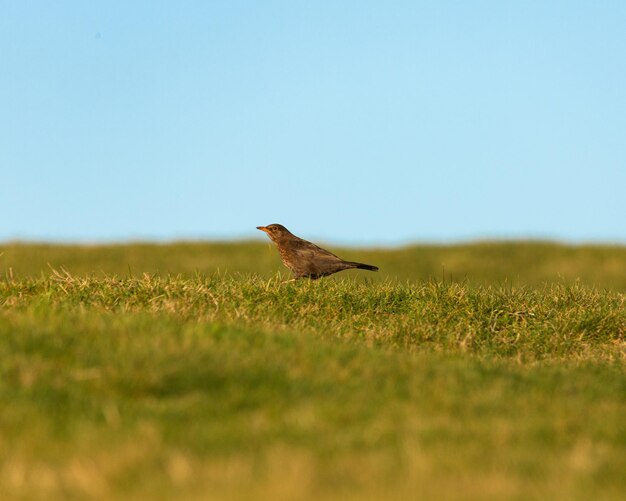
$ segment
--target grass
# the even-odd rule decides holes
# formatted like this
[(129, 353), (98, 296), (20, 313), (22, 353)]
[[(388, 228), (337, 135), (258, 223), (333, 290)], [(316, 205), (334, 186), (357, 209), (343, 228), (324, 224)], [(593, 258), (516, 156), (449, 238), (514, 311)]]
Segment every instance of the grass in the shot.
[[(547, 242), (483, 242), (458, 245), (425, 245), (386, 249), (331, 249), (346, 259), (374, 264), (380, 267), (380, 273), (366, 273), (359, 271), (344, 272), (329, 280), (343, 279), (347, 276), (375, 281), (425, 281), (432, 280), (462, 283), (472, 286), (541, 286), (546, 283), (572, 284), (579, 282), (589, 286), (626, 292), (626, 246), (594, 245), (571, 246)], [(273, 244), (256, 242), (230, 242), (226, 243), (197, 243), (90, 245), (84, 246), (16, 243), (0, 245), (0, 270), (11, 271), (15, 277), (47, 276), (54, 269), (64, 268), (74, 275), (119, 276), (150, 274), (192, 277), (198, 273), (208, 275), (218, 272), (253, 274), (270, 279), (279, 270), (284, 270)]]
[[(345, 253), (379, 265), (388, 273), (338, 275), (336, 279), (280, 284), (274, 255), (262, 244), (213, 244), (139, 245), (84, 248), (10, 244), (0, 250), (0, 267), (6, 271), (0, 288), (0, 498), (92, 498), (331, 499), (426, 498), (449, 499), (621, 499), (626, 493), (626, 295), (624, 291), (626, 254), (621, 247), (567, 247), (550, 244), (505, 243), (443, 248), (429, 247)], [(547, 261), (561, 265), (558, 275), (548, 270)], [(447, 270), (444, 282), (436, 269), (442, 265)]]

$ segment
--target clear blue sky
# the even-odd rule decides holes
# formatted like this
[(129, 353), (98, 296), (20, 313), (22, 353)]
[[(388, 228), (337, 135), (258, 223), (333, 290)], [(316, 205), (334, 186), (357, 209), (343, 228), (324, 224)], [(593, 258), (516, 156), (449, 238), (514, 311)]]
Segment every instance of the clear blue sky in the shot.
[(253, 1), (4, 1), (0, 1), (0, 239), (100, 240), (258, 237), (255, 226), (279, 221), (301, 236), (339, 243), (376, 245), (413, 241), (524, 237), (626, 242), (626, 1), (533, 1)]

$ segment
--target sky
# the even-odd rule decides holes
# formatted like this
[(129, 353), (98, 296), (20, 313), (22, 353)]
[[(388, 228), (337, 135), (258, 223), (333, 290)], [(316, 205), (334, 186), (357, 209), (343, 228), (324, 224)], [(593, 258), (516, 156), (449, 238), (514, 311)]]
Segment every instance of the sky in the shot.
[(301, 237), (352, 245), (393, 245), (411, 242), (523, 238), (626, 243), (626, 2), (622, 1), (340, 1), (58, 1), (0, 0), (0, 240), (91, 241), (262, 238), (255, 226), (280, 222)]

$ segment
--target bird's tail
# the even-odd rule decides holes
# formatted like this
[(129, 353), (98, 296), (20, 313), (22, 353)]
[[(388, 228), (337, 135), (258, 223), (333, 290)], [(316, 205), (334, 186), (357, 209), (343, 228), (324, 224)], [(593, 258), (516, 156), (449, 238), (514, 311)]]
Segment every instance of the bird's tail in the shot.
[(362, 269), (370, 271), (378, 271), (379, 268), (375, 266), (362, 263), (354, 262), (347, 262), (347, 264), (351, 265), (353, 268)]

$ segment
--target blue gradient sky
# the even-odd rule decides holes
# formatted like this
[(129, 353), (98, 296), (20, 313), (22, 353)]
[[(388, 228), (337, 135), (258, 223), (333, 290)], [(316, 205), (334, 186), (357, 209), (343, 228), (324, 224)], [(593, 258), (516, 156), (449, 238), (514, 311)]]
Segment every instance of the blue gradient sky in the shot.
[(385, 244), (421, 240), (524, 237), (626, 242), (626, 2), (530, 1), (519, 2), (405, 1), (335, 1), (27, 2), (0, 1), (0, 239), (103, 240), (256, 237), (255, 225), (281, 222), (301, 236), (348, 244)]

